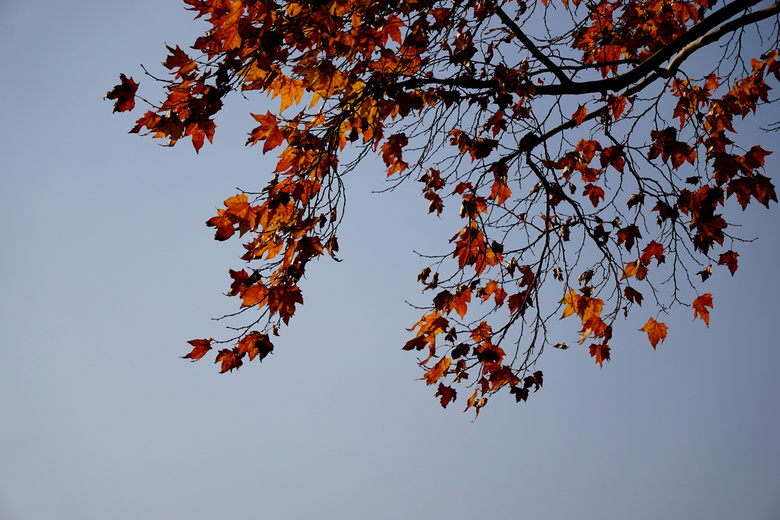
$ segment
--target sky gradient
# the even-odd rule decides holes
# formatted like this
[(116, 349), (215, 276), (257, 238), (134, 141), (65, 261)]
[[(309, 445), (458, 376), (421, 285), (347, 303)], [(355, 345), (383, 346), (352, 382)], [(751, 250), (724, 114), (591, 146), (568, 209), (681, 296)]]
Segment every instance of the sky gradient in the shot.
[[(780, 212), (757, 207), (739, 215), (746, 235), (759, 239), (740, 248), (739, 269), (732, 279), (722, 267), (707, 283), (715, 298), (709, 329), (686, 308), (665, 317), (670, 335), (654, 352), (636, 323), (629, 321), (612, 345), (612, 361), (599, 368), (583, 346), (547, 351), (538, 366), (546, 373), (544, 389), (519, 406), (509, 395), (496, 395), (475, 422), (462, 397), (444, 411), (423, 382), (413, 354), (400, 350), (420, 313), (404, 302), (421, 299), (415, 275), (424, 265), (415, 254), (451, 231), (430, 215), (416, 185), (381, 195), (384, 173), (372, 162), (348, 180), (348, 212), (339, 235), (341, 264), (325, 259), (309, 269), (303, 286), (305, 303), (281, 334), (273, 356), (223, 376), (207, 359), (195, 364), (182, 360), (189, 338), (225, 337), (224, 324), (210, 319), (235, 310), (236, 300), (222, 296), (229, 286), (228, 268), (241, 268), (239, 241), (215, 242), (204, 223), (237, 187), (252, 190), (274, 166), (274, 157), (243, 146), (256, 114), (274, 107), (263, 100), (233, 98), (219, 118), (216, 139), (196, 154), (188, 141), (167, 149), (150, 139), (126, 134), (141, 113), (111, 115), (112, 103), (101, 98), (123, 71), (141, 83), (140, 94), (158, 92), (138, 64), (160, 71), (166, 44), (187, 46), (203, 27), (178, 1), (0, 2), (0, 46), (7, 50), (1, 75), (0, 178), (0, 511), (1, 520), (274, 519), (585, 519), (780, 519), (780, 398), (777, 311)], [(780, 152), (772, 134), (760, 141), (769, 151), (767, 175), (775, 179)]]

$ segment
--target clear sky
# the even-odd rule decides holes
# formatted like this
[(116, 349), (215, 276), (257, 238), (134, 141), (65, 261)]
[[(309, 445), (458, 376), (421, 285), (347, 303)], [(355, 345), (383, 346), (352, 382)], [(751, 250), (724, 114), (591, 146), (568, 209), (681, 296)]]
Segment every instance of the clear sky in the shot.
[[(102, 96), (124, 72), (140, 81), (142, 93), (157, 92), (138, 64), (159, 70), (165, 44), (187, 46), (202, 28), (177, 0), (30, 2), (0, 1), (0, 114), (0, 520), (274, 519), (648, 519), (780, 519), (780, 398), (777, 297), (780, 212), (755, 209), (742, 214), (746, 234), (760, 239), (740, 249), (740, 268), (733, 279), (722, 268), (707, 282), (715, 300), (709, 330), (685, 308), (664, 320), (670, 327), (668, 339), (654, 351), (632, 322), (612, 345), (613, 360), (600, 370), (584, 347), (547, 351), (541, 362), (546, 386), (527, 403), (518, 405), (508, 396), (496, 396), (475, 423), (460, 399), (444, 411), (423, 382), (412, 354), (400, 350), (419, 314), (403, 301), (420, 297), (415, 278), (422, 264), (411, 250), (426, 248), (440, 227), (413, 186), (380, 196), (383, 173), (371, 164), (350, 180), (347, 218), (339, 236), (342, 264), (324, 260), (311, 269), (303, 286), (306, 303), (283, 332), (273, 356), (224, 376), (207, 360), (192, 364), (179, 358), (188, 351), (187, 339), (224, 336), (223, 325), (209, 319), (235, 309), (236, 301), (222, 296), (229, 284), (227, 269), (241, 267), (239, 241), (217, 243), (203, 224), (235, 189), (260, 187), (274, 160), (242, 145), (254, 122), (248, 114), (267, 111), (266, 102), (235, 100), (219, 120), (216, 140), (197, 155), (187, 141), (172, 149), (127, 133), (140, 112), (116, 116)], [(769, 150), (767, 175), (775, 178), (780, 154), (773, 135), (761, 142)]]

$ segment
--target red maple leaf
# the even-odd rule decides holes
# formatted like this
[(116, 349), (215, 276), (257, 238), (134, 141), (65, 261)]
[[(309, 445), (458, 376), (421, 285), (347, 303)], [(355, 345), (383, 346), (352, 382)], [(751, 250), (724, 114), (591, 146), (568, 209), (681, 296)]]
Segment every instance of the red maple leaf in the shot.
[(122, 112), (132, 110), (135, 105), (135, 95), (139, 84), (134, 81), (132, 77), (128, 78), (123, 74), (120, 74), (120, 84), (113, 87), (105, 96), (105, 99), (116, 100), (114, 107), (113, 112)]
[(201, 359), (208, 351), (212, 349), (211, 344), (214, 340), (212, 339), (200, 339), (196, 340), (191, 340), (187, 342), (194, 347), (191, 352), (184, 356), (181, 356), (185, 359), (190, 359), (194, 361)]
[(440, 397), (441, 406), (445, 408), (452, 401), (456, 400), (457, 391), (450, 386), (446, 386), (442, 383), (439, 383), (439, 387), (435, 396)]
[(705, 293), (696, 298), (693, 303), (692, 306), (694, 310), (694, 317), (700, 317), (705, 323), (709, 328), (709, 311), (707, 307), (713, 308), (712, 293)]
[(726, 265), (728, 268), (732, 276), (733, 276), (738, 267), (737, 256), (738, 258), (739, 254), (731, 250), (724, 253), (719, 256), (718, 265)]

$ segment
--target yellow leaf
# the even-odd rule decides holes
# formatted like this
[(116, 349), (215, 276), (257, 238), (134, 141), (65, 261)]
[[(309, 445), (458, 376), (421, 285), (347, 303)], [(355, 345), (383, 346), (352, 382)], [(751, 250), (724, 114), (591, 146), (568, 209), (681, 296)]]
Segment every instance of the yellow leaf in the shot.
[(570, 290), (559, 303), (565, 304), (563, 315), (562, 314), (561, 319), (565, 318), (575, 313), (578, 305), (579, 297), (573, 289)]

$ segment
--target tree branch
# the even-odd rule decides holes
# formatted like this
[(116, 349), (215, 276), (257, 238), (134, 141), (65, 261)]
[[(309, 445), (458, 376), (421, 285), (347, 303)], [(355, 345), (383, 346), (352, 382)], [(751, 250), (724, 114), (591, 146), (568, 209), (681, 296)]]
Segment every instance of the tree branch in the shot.
[[(780, 12), (780, 6), (776, 3), (764, 9), (743, 16), (729, 23), (725, 23), (736, 15), (749, 9), (764, 0), (735, 0), (704, 19), (636, 67), (618, 76), (593, 81), (573, 82), (531, 42), (530, 52), (550, 69), (563, 83), (534, 86), (536, 95), (552, 95), (559, 96), (598, 93), (611, 91), (616, 92), (629, 88), (633, 94), (637, 92), (660, 77), (659, 70), (663, 71), (664, 77), (676, 68), (695, 51), (740, 28), (773, 16)], [(417, 87), (429, 84), (437, 84), (469, 89), (495, 89), (499, 84), (494, 80), (483, 80), (467, 77), (441, 79), (437, 78), (418, 78), (398, 83), (399, 87)], [(672, 63), (665, 69), (662, 64), (671, 59)], [(502, 12), (497, 7), (497, 13)]]
[(496, 5), (495, 8), (496, 12), (503, 23), (512, 30), (513, 33), (529, 51), (532, 55), (547, 67), (559, 80), (562, 84), (567, 85), (572, 84), (572, 80), (564, 74), (562, 70), (554, 63), (542, 52), (536, 46), (523, 32), (520, 28), (503, 10), (500, 6)]

